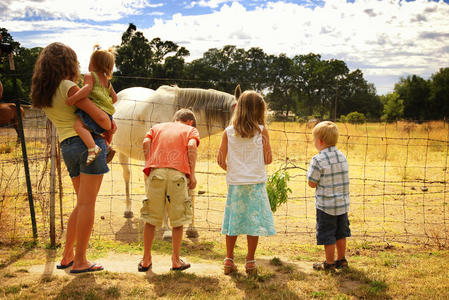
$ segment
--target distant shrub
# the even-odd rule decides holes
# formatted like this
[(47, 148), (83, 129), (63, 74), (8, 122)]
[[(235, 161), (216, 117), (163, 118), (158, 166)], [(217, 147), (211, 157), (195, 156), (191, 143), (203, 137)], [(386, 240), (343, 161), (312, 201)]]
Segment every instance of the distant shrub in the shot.
[(346, 116), (346, 120), (348, 123), (355, 124), (362, 124), (366, 123), (366, 118), (364, 114), (355, 111), (350, 113)]
[(347, 117), (345, 115), (341, 115), (339, 119), (340, 122), (342, 123), (346, 123), (347, 121)]

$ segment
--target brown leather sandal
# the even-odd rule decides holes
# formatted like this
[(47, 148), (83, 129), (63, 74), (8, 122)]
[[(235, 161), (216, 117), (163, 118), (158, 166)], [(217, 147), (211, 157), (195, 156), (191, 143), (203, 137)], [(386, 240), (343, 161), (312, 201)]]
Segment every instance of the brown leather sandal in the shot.
[[(225, 275), (229, 275), (237, 271), (237, 267), (234, 262), (232, 258), (226, 257), (224, 260), (224, 273)], [(227, 261), (231, 262), (231, 264), (226, 264)]]

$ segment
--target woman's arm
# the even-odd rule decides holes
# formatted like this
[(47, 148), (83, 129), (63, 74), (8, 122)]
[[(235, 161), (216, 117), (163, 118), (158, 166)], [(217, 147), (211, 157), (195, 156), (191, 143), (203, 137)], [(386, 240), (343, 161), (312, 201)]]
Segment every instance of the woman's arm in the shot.
[[(84, 99), (80, 100), (76, 103), (76, 107), (77, 107), (85, 112), (101, 127), (106, 130), (110, 130), (111, 128), (111, 121), (106, 113), (98, 107), (90, 100), (87, 98), (82, 98)], [(80, 88), (76, 85), (69, 89), (68, 94), (69, 97), (75, 95), (76, 93), (79, 89)]]
[(227, 170), (227, 166), (226, 161), (228, 149), (228, 140), (226, 131), (224, 131), (222, 138), (221, 144), (219, 149), (217, 157), (217, 161), (219, 165), (222, 169)]
[(66, 99), (66, 104), (70, 106), (74, 105), (79, 101), (83, 99), (88, 97), (88, 96), (92, 90), (93, 86), (93, 79), (91, 74), (87, 72), (84, 76), (84, 84), (82, 88), (77, 92), (73, 95), (68, 97), (67, 101)]
[(268, 130), (264, 127), (263, 131), (262, 132), (262, 139), (264, 155), (264, 160), (265, 164), (270, 164), (272, 161), (272, 157), (271, 146), (270, 144)]

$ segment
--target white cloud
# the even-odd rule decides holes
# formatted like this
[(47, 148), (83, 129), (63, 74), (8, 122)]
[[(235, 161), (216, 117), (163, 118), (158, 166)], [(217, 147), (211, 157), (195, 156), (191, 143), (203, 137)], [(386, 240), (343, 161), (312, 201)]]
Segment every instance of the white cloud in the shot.
[(65, 1), (55, 0), (27, 0), (17, 1), (7, 0), (8, 3), (5, 5), (4, 9), (0, 10), (0, 19), (13, 20), (18, 18), (33, 17), (37, 17), (47, 19), (53, 19), (60, 18), (72, 20), (76, 20), (80, 19), (85, 20), (105, 21), (118, 20), (125, 16), (132, 15), (137, 15), (141, 14), (141, 10), (147, 7), (161, 6), (161, 4), (150, 4), (148, 0), (98, 0), (94, 1), (90, 0)]
[(236, 0), (202, 0), (198, 1), (192, 1), (185, 7), (189, 8), (193, 8), (197, 6), (202, 7), (208, 7), (213, 9), (217, 8), (220, 4), (224, 3), (238, 1)]
[[(290, 56), (313, 52), (328, 58), (342, 59), (352, 66), (361, 68), (365, 75), (374, 77), (382, 74), (402, 76), (406, 74), (430, 74), (448, 65), (449, 54), (446, 43), (448, 37), (449, 19), (449, 5), (443, 2), (429, 2), (425, 0), (418, 0), (411, 2), (389, 0), (385, 1), (357, 0), (353, 3), (348, 3), (344, 0), (328, 1), (321, 7), (302, 6), (294, 3), (272, 2), (250, 11), (238, 2), (223, 5), (219, 10), (210, 14), (191, 16), (174, 15), (170, 20), (158, 19), (152, 27), (144, 30), (145, 35), (150, 39), (155, 36), (181, 43), (191, 51), (191, 59), (198, 58), (209, 48), (230, 44), (245, 48), (258, 47), (271, 54), (285, 53)], [(378, 91), (385, 92), (383, 87)], [(393, 88), (393, 81), (389, 88)]]
[[(200, 6), (214, 8), (209, 14), (187, 16), (176, 12), (169, 19), (157, 17), (150, 28), (138, 28), (150, 40), (155, 37), (173, 41), (187, 48), (191, 53), (190, 59), (198, 58), (210, 48), (221, 48), (225, 45), (235, 45), (241, 48), (259, 47), (269, 54), (285, 53), (289, 56), (313, 52), (327, 59), (331, 58), (342, 59), (352, 68), (360, 68), (368, 79), (374, 79), (380, 93), (391, 90), (396, 81), (391, 79), (387, 85), (385, 78), (398, 78), (410, 74), (425, 76), (437, 72), (439, 68), (448, 66), (449, 50), (447, 43), (449, 36), (449, 4), (424, 0), (411, 1), (389, 0), (380, 1), (360, 0), (350, 3), (345, 0), (328, 0), (321, 6), (313, 6), (309, 0), (301, 4), (278, 1), (251, 1), (252, 9), (245, 8), (243, 1), (217, 0), (200, 0), (191, 2), (193, 8)], [(38, 40), (29, 42), (41, 46), (54, 41), (65, 41), (79, 52), (81, 65), (86, 67), (92, 45), (98, 42), (105, 47), (120, 43), (121, 34), (126, 30), (128, 22), (144, 11), (144, 7), (160, 7), (162, 2), (158, 4), (145, 0), (100, 0), (91, 4), (91, 0), (81, 0), (74, 2), (51, 0), (3, 0), (0, 4), (0, 25), (16, 32), (42, 30), (54, 33), (39, 36)], [(123, 24), (109, 25), (91, 25), (76, 20), (117, 20), (123, 17)], [(51, 20), (32, 22), (14, 19), (36, 13)], [(160, 13), (147, 11), (143, 18)], [(27, 46), (28, 42), (18, 41)], [(125, 18), (132, 14), (132, 19)]]

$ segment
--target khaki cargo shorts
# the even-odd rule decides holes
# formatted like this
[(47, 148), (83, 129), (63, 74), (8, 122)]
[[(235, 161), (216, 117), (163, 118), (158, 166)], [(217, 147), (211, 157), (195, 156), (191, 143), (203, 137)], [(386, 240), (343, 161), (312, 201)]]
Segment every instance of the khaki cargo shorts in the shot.
[(143, 204), (141, 210), (141, 220), (155, 226), (161, 226), (167, 209), (171, 227), (173, 228), (192, 223), (192, 207), (191, 200), (188, 193), (188, 179), (185, 174), (175, 169), (169, 168), (156, 168), (151, 170), (149, 176), (145, 176), (146, 194), (147, 198), (143, 200)]

